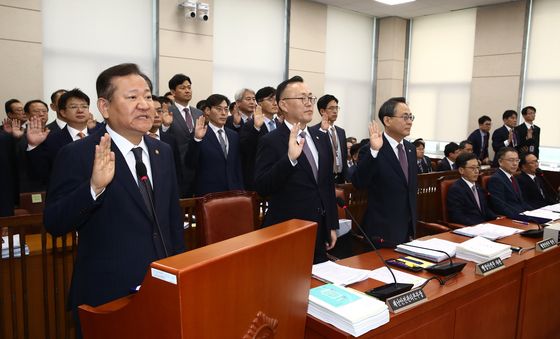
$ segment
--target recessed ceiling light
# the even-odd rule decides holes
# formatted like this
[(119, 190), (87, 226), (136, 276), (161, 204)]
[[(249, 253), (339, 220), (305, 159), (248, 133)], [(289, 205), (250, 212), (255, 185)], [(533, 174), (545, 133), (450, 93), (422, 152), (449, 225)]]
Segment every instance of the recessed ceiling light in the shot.
[(389, 5), (397, 5), (412, 2), (416, 0), (375, 0), (375, 1)]

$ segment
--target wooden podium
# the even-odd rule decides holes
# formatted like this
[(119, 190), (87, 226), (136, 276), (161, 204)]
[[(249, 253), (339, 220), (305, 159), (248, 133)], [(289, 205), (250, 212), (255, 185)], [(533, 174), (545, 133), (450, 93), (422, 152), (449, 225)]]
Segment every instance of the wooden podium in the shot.
[(151, 264), (138, 293), (95, 307), (81, 305), (79, 312), (83, 334), (85, 339), (130, 338), (299, 338), (304, 337), (316, 228), (316, 223), (299, 220), (291, 220), (276, 225), (155, 262)]

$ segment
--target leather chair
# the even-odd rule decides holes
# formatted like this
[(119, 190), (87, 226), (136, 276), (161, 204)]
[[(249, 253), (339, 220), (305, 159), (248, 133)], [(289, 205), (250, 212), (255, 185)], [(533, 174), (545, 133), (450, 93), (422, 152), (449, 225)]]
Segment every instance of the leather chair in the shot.
[(418, 220), (416, 226), (416, 239), (421, 238), (425, 236), (437, 234), (450, 231), (452, 230), (448, 227), (437, 223), (426, 222)]
[(451, 229), (455, 229), (465, 227), (465, 225), (450, 222), (448, 218), (447, 203), (447, 197), (448, 191), (451, 186), (458, 179), (452, 178), (454, 179), (449, 179), (443, 176), (439, 182), (439, 188), (441, 196), (442, 222), (446, 225)]
[[(335, 194), (337, 198), (341, 198), (346, 201), (345, 192), (344, 194), (344, 189), (337, 187), (335, 190)], [(337, 205), (338, 217), (340, 219), (347, 219), (345, 211), (343, 208)]]
[(491, 176), (492, 175), (484, 175), (480, 177), (480, 182), (481, 186), (486, 192), (488, 191), (487, 188), (488, 182)]
[(258, 219), (256, 197), (256, 193), (247, 191), (228, 191), (226, 192), (210, 193), (197, 200), (196, 213), (198, 218), (196, 228), (198, 246), (203, 246), (224, 240), (253, 231), (258, 227)]

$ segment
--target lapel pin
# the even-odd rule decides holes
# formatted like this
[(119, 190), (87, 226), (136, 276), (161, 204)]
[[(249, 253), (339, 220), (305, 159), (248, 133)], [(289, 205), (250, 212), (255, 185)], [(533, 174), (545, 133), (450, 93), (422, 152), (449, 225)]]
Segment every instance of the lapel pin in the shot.
[(155, 154), (158, 155), (159, 155), (159, 150), (157, 149), (155, 149)]

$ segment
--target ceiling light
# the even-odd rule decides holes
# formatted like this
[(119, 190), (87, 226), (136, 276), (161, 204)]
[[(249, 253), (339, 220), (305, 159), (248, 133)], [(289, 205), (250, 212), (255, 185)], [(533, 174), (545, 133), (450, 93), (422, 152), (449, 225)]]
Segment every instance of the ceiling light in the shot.
[(391, 5), (397, 5), (412, 2), (416, 0), (374, 0), (376, 1), (384, 4)]

